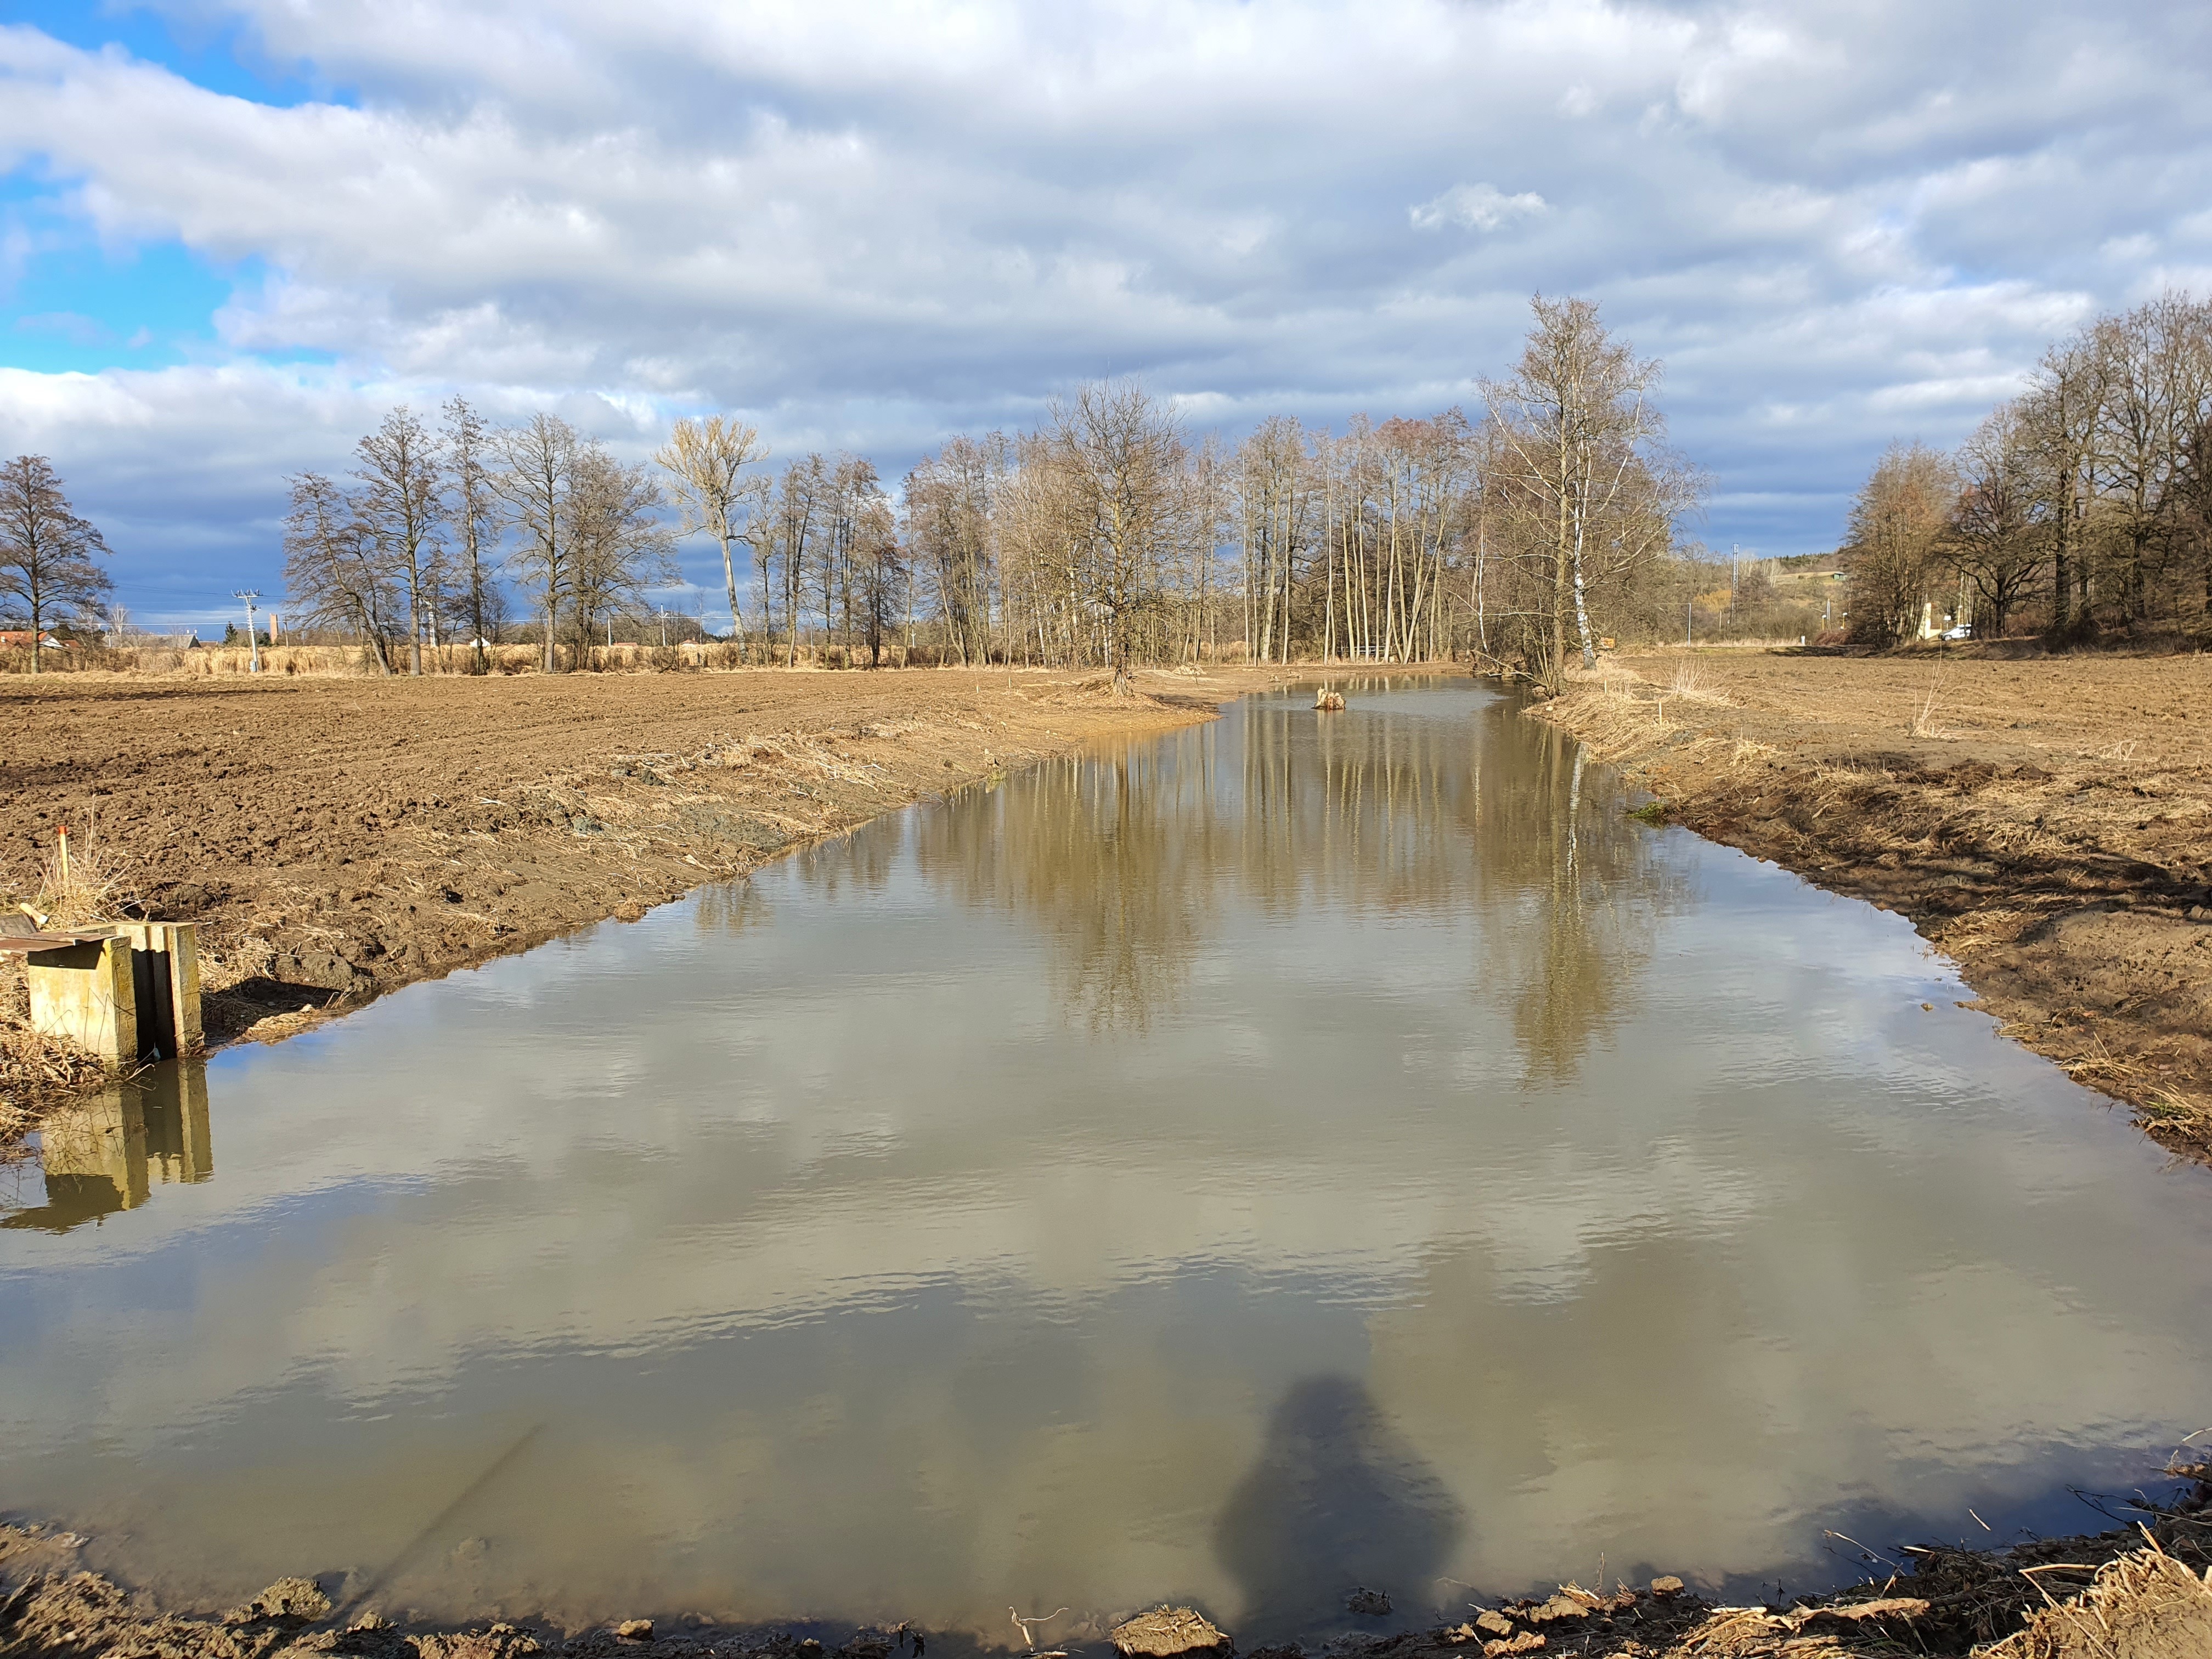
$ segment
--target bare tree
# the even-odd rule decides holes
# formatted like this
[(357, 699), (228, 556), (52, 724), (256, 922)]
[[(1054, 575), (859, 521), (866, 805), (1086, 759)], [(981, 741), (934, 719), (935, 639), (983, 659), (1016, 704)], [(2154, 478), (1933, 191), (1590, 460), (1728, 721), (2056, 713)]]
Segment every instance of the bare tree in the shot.
[(50, 623), (76, 620), (94, 611), (112, 588), (112, 580), (94, 562), (94, 556), (108, 552), (101, 532), (75, 512), (47, 457), (21, 454), (0, 467), (0, 602), (23, 611), (29, 623), (31, 672), (41, 672), (41, 635)]
[(386, 544), (360, 514), (355, 500), (326, 477), (309, 471), (289, 478), (290, 504), (285, 524), (284, 550), (289, 608), (300, 623), (353, 633), (362, 642), (365, 658), (382, 675), (391, 672), (385, 643), (389, 623), (399, 603), (399, 584)]
[(1185, 591), (1188, 599), (1187, 617), (1189, 661), (1197, 662), (1209, 647), (1218, 647), (1218, 623), (1216, 592), (1222, 548), (1227, 542), (1232, 496), (1229, 461), (1218, 434), (1207, 434), (1191, 456), (1187, 481), (1187, 509), (1182, 517), (1186, 536)]
[(1540, 294), (1531, 301), (1536, 319), (1520, 362), (1505, 381), (1485, 383), (1485, 396), (1503, 441), (1504, 462), (1521, 499), (1546, 520), (1542, 541), (1551, 565), (1548, 640), (1540, 640), (1544, 679), (1556, 686), (1564, 672), (1570, 610), (1584, 667), (1595, 665), (1595, 648), (1587, 611), (1590, 565), (1598, 549), (1626, 535), (1649, 551), (1654, 514), (1668, 521), (1695, 494), (1695, 478), (1663, 452), (1664, 420), (1653, 400), (1661, 372), (1656, 361), (1638, 361), (1626, 345), (1612, 340), (1589, 300), (1547, 301)]
[(2051, 532), (2053, 577), (2050, 635), (2058, 641), (2095, 626), (2086, 524), (2091, 465), (2103, 397), (2103, 366), (2097, 353), (2078, 339), (2049, 350), (2039, 363), (2021, 402), (2021, 441), (2033, 468), (2032, 481)]
[(478, 672), (488, 667), (483, 642), (494, 638), (505, 608), (492, 568), (501, 534), (500, 503), (490, 477), (494, 456), (494, 437), (478, 413), (458, 393), (445, 406), (444, 454), (449, 493), (446, 508), (457, 544), (460, 589), (457, 596), (460, 614), (471, 636), (472, 657)]
[(2207, 307), (2171, 290), (2154, 301), (2097, 324), (2090, 337), (2101, 360), (2100, 416), (2090, 465), (2110, 540), (2123, 613), (2131, 622), (2148, 618), (2152, 598), (2182, 539), (2188, 440), (2212, 399), (2212, 355), (2205, 348), (2212, 321)]
[(1043, 459), (1060, 473), (1069, 524), (1073, 577), (1084, 603), (1100, 618), (1104, 653), (1117, 691), (1128, 684), (1134, 624), (1160, 599), (1160, 575), (1178, 543), (1184, 447), (1179, 423), (1170, 410), (1133, 381), (1092, 381), (1079, 386), (1071, 398), (1054, 404), (1045, 427)]
[(778, 541), (775, 514), (775, 480), (771, 474), (761, 473), (748, 480), (743, 487), (744, 527), (739, 534), (753, 553), (757, 597), (762, 623), (764, 656), (772, 658), (775, 621), (771, 576)]
[(1247, 629), (1261, 660), (1289, 659), (1297, 555), (1310, 550), (1309, 527), (1314, 491), (1307, 488), (1304, 433), (1294, 416), (1273, 416), (1263, 422), (1237, 450), (1235, 477), (1237, 522), (1243, 545)]
[(2033, 462), (2027, 448), (2020, 405), (2007, 403), (1988, 417), (1961, 448), (1953, 464), (1959, 492), (1938, 544), (1942, 556), (1972, 588), (1987, 615), (1987, 632), (2002, 637), (2010, 614), (2039, 587), (2049, 555), (2050, 525), (2033, 483)]
[(1957, 491), (1946, 458), (1917, 442), (1889, 447), (1863, 485), (1850, 509), (1843, 554), (1849, 578), (1851, 633), (1869, 644), (1894, 645), (1913, 637), (1927, 601), (1929, 568)]
[(747, 465), (768, 459), (769, 453), (754, 428), (719, 414), (702, 419), (680, 418), (672, 428), (669, 443), (656, 453), (655, 460), (672, 475), (672, 487), (684, 511), (684, 534), (702, 529), (718, 541), (725, 568), (726, 596), (736, 642), (743, 651), (746, 638), (738, 602), (732, 546), (741, 536), (738, 521), (749, 495), (739, 475)]
[(622, 465), (595, 441), (579, 445), (573, 461), (569, 496), (568, 580), (580, 645), (588, 645), (600, 625), (622, 611), (641, 605), (649, 587), (673, 581), (677, 574), (672, 554), (674, 535), (657, 517), (663, 498), (645, 465)]
[(883, 666), (884, 633), (896, 619), (908, 578), (896, 521), (888, 499), (878, 489), (861, 504), (854, 521), (848, 591), (868, 647), (870, 668)]
[(404, 404), (387, 413), (377, 431), (362, 439), (356, 449), (362, 464), (355, 472), (363, 486), (356, 501), (361, 519), (385, 546), (391, 567), (404, 585), (409, 617), (410, 674), (422, 674), (422, 648), (439, 550), (433, 538), (444, 513), (434, 443), (426, 425)]
[(497, 462), (487, 475), (489, 482), (505, 503), (520, 541), (507, 560), (511, 568), (537, 588), (544, 623), (544, 670), (549, 673), (560, 672), (556, 641), (561, 606), (571, 592), (574, 574), (570, 536), (570, 515), (580, 441), (574, 428), (558, 416), (539, 412), (521, 426), (497, 430), (491, 446)]
[(875, 507), (884, 498), (874, 464), (864, 459), (842, 454), (830, 477), (825, 513), (825, 533), (818, 538), (817, 573), (825, 629), (839, 629), (849, 653), (855, 606), (855, 565)]
[(951, 440), (934, 455), (925, 455), (907, 478), (906, 500), (909, 540), (916, 560), (932, 577), (940, 616), (961, 661), (987, 661), (989, 654), (993, 585), (996, 572), (999, 497), (1006, 486), (1013, 447), (1001, 434), (994, 432), (979, 440), (961, 436)]
[(805, 579), (819, 550), (816, 540), (824, 529), (830, 486), (828, 469), (821, 454), (813, 453), (788, 464), (781, 476), (770, 511), (767, 544), (780, 564), (781, 587), (788, 635), (786, 666), (796, 666), (799, 640), (799, 609)]

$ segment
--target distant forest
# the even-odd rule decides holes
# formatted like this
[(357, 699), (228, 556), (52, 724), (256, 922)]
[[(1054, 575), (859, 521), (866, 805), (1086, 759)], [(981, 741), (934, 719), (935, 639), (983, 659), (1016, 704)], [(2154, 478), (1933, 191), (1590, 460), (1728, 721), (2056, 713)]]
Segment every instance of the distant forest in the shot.
[[(287, 643), (348, 644), (372, 673), (513, 665), (491, 647), (528, 643), (547, 672), (592, 664), (595, 645), (724, 640), (729, 662), (863, 667), (908, 663), (1129, 666), (1206, 661), (1473, 659), (1510, 665), (1553, 686), (1610, 641), (1811, 635), (1833, 599), (1769, 561), (1717, 561), (1682, 535), (1703, 501), (1704, 476), (1668, 445), (1657, 365), (1610, 336), (1591, 301), (1538, 298), (1518, 362), (1482, 386), (1479, 407), (1319, 431), (1273, 416), (1235, 445), (1188, 432), (1173, 406), (1132, 381), (1090, 382), (1054, 402), (1035, 430), (951, 438), (889, 489), (872, 461), (847, 454), (772, 458), (755, 428), (726, 414), (684, 418), (650, 461), (629, 462), (554, 414), (498, 426), (457, 396), (431, 419), (398, 406), (358, 443), (349, 473), (289, 477), (284, 596), (266, 596)], [(78, 526), (76, 600), (47, 582), (40, 623), (83, 628), (106, 597), (95, 531)], [(677, 545), (702, 535), (720, 552), (720, 604), (678, 583)], [(48, 467), (50, 506), (69, 511)]]
[(1870, 645), (1902, 642), (1948, 617), (1983, 637), (2033, 632), (2057, 643), (2212, 630), (2212, 306), (2173, 292), (2130, 311), (2104, 317), (2047, 350), (2022, 394), (1996, 407), (1956, 452), (1946, 454), (1914, 441), (1892, 447), (1857, 493), (1845, 541), (1850, 636)]

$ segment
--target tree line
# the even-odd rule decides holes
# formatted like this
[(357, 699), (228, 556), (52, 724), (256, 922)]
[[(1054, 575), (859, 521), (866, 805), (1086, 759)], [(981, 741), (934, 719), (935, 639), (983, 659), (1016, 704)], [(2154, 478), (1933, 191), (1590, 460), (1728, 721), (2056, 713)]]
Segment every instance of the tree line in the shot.
[[(774, 466), (756, 428), (724, 414), (679, 420), (651, 464), (624, 465), (555, 415), (493, 428), (456, 398), (436, 432), (402, 407), (360, 443), (352, 487), (310, 472), (293, 478), (286, 566), (295, 617), (361, 640), (388, 665), (402, 641), (417, 672), (422, 643), (528, 635), (542, 645), (548, 670), (641, 611), (673, 576), (676, 539), (704, 533), (720, 550), (731, 641), (744, 662), (795, 664), (805, 654), (851, 665), (912, 660), (1104, 666), (1120, 678), (1138, 663), (1322, 659), (1392, 663), (1473, 654), (1556, 684), (1571, 662), (1592, 663), (1601, 636), (1656, 633), (1697, 578), (1676, 532), (1703, 480), (1665, 445), (1656, 365), (1610, 337), (1590, 301), (1537, 298), (1523, 355), (1508, 374), (1483, 385), (1482, 408), (1318, 431), (1273, 416), (1235, 446), (1189, 434), (1172, 404), (1129, 381), (1089, 382), (1055, 401), (1032, 431), (956, 436), (919, 460), (892, 494), (868, 459), (808, 453)], [(521, 591), (527, 621), (510, 618), (501, 577)]]
[(1853, 501), (1844, 547), (1852, 637), (1884, 645), (1908, 640), (1946, 617), (1986, 636), (2030, 629), (2061, 644), (2212, 624), (2212, 305), (2172, 291), (2137, 307), (2102, 317), (2047, 349), (2020, 394), (1996, 408), (1956, 451), (1945, 454), (1918, 442), (1894, 444), (1878, 462)]
[(720, 549), (732, 644), (752, 663), (933, 661), (1104, 666), (1120, 678), (1134, 665), (1219, 659), (1397, 662), (1472, 656), (1554, 685), (1610, 636), (1654, 637), (1713, 576), (1679, 532), (1704, 489), (1701, 476), (1667, 446), (1658, 368), (1611, 336), (1589, 301), (1536, 297), (1523, 351), (1506, 374), (1482, 382), (1479, 407), (1316, 431), (1290, 416), (1267, 418), (1239, 443), (1191, 434), (1172, 404), (1127, 380), (1085, 383), (1054, 402), (1032, 431), (956, 436), (920, 460), (890, 491), (866, 458), (809, 453), (775, 465), (756, 428), (725, 414), (680, 419), (650, 462), (627, 462), (556, 414), (497, 426), (456, 396), (430, 422), (401, 405), (358, 442), (349, 476), (293, 475), (283, 542), (292, 625), (356, 641), (377, 670), (423, 672), (425, 647), (468, 643), (480, 671), (493, 641), (529, 639), (551, 672), (638, 622), (675, 580), (678, 541), (702, 533)]
[(390, 672), (403, 647), (409, 672), (422, 673), (423, 647), (465, 638), (479, 667), (510, 620), (503, 574), (527, 596), (548, 672), (558, 670), (562, 638), (587, 644), (596, 626), (639, 605), (652, 589), (675, 580), (674, 530), (665, 521), (663, 492), (648, 465), (619, 461), (601, 441), (544, 412), (514, 426), (493, 427), (458, 395), (445, 405), (436, 430), (403, 404), (359, 441), (350, 487), (313, 471), (292, 477), (283, 544), (288, 597), (295, 621), (357, 638), (374, 666)]

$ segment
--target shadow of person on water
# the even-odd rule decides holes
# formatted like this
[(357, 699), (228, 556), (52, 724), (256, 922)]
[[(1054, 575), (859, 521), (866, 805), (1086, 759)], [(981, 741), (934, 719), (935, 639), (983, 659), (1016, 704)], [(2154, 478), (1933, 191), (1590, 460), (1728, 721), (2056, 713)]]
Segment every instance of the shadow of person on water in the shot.
[(1297, 1381), (1273, 1409), (1263, 1448), (1216, 1522), (1216, 1557), (1244, 1593), (1237, 1632), (1243, 1643), (1303, 1635), (1347, 1621), (1347, 1595), (1357, 1587), (1389, 1595), (1395, 1615), (1419, 1614), (1431, 1604), (1435, 1581), (1466, 1532), (1467, 1514), (1417, 1450), (1389, 1425), (1361, 1382), (1324, 1374)]

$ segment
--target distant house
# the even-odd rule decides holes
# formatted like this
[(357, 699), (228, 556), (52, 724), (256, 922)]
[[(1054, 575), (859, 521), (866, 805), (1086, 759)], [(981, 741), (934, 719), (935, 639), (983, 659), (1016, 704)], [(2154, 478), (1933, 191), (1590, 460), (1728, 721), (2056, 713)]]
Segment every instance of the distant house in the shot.
[(125, 630), (112, 641), (119, 647), (149, 649), (187, 649), (199, 647), (200, 641), (194, 629), (174, 633), (154, 633), (133, 629)]
[[(29, 649), (33, 643), (32, 629), (5, 629), (0, 631), (0, 648), (18, 649)], [(62, 643), (49, 632), (42, 631), (38, 635), (38, 643), (40, 648), (62, 648)]]

